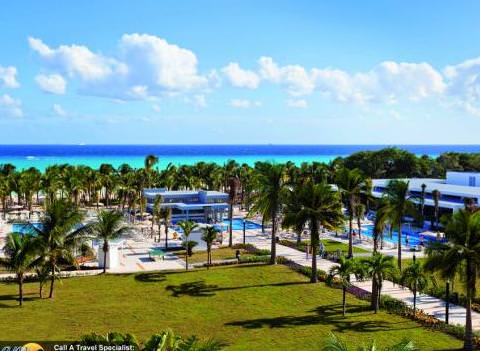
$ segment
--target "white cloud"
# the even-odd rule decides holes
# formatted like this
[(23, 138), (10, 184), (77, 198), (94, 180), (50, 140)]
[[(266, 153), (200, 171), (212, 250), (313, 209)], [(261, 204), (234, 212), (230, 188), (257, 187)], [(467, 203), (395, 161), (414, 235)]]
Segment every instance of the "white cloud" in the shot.
[(158, 113), (161, 112), (161, 108), (160, 105), (156, 104), (154, 104), (153, 103), (152, 108), (153, 111)]
[(246, 99), (233, 99), (230, 101), (230, 105), (235, 108), (242, 108), (244, 109), (253, 107), (257, 107), (261, 106), (261, 102), (259, 101), (253, 101)]
[(260, 74), (262, 78), (269, 81), (286, 87), (288, 93), (293, 96), (298, 96), (311, 94), (314, 89), (314, 83), (304, 67), (297, 65), (289, 65), (281, 67), (276, 64), (271, 57), (261, 57), (259, 60), (260, 70)]
[(302, 99), (288, 99), (286, 102), (287, 106), (294, 108), (306, 108), (308, 105), (306, 100)]
[(113, 58), (106, 57), (100, 54), (94, 53), (84, 46), (80, 45), (62, 45), (55, 49), (50, 48), (39, 39), (30, 37), (28, 39), (30, 47), (37, 52), (43, 61), (48, 65), (65, 73), (71, 77), (78, 77), (85, 82), (102, 80), (114, 74), (125, 75), (128, 69), (126, 65)]
[(61, 105), (57, 104), (53, 104), (52, 108), (56, 115), (63, 117), (67, 116), (68, 113), (67, 112)]
[(125, 100), (138, 100), (160, 95), (183, 93), (189, 91), (206, 89), (217, 86), (219, 78), (214, 69), (205, 75), (198, 74), (198, 61), (196, 55), (191, 51), (169, 43), (161, 38), (150, 34), (123, 34), (118, 44), (118, 50), (113, 56), (107, 56), (91, 51), (88, 47), (80, 45), (61, 45), (57, 48), (51, 48), (39, 39), (35, 38), (29, 38), (30, 47), (38, 54), (42, 62), (47, 68), (64, 74), (71, 78), (79, 80), (79, 92), (86, 95), (93, 95)]
[(17, 71), (16, 67), (10, 66), (5, 67), (1, 66), (0, 67), (0, 83), (1, 81), (3, 87), (8, 88), (18, 88), (20, 85), (18, 81), (17, 80)]
[(448, 66), (444, 69), (444, 73), (448, 81), (448, 94), (457, 100), (457, 104), (464, 108), (469, 113), (476, 116), (480, 116), (480, 56), (478, 58), (467, 60), (459, 64)]
[(260, 78), (255, 72), (248, 70), (241, 69), (238, 63), (230, 63), (222, 69), (222, 73), (226, 76), (231, 85), (235, 87), (252, 89), (256, 89), (260, 82)]
[(22, 102), (18, 99), (12, 98), (10, 95), (6, 94), (0, 96), (0, 114), (6, 114), (7, 116), (14, 117), (18, 118), (23, 117)]
[(58, 74), (54, 74), (48, 75), (40, 74), (35, 77), (35, 81), (42, 90), (49, 93), (60, 95), (65, 94), (67, 82), (65, 80), (62, 76)]
[(187, 90), (206, 85), (208, 79), (199, 75), (197, 71), (198, 60), (195, 54), (191, 51), (169, 43), (164, 39), (152, 35), (135, 33), (122, 35), (119, 46), (121, 53), (121, 57), (129, 68), (129, 78), (136, 83), (142, 82), (147, 85), (155, 85), (161, 88), (171, 90)]

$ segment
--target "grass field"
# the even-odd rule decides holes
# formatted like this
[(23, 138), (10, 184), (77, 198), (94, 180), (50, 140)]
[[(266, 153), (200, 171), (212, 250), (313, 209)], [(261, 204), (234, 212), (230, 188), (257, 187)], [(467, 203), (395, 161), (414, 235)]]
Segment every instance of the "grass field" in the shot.
[(111, 275), (65, 279), (59, 286), (54, 300), (37, 298), (37, 283), (26, 284), (27, 300), (23, 308), (16, 307), (17, 286), (13, 284), (0, 284), (0, 305), (2, 309), (0, 321), (0, 340), (73, 340), (83, 334), (94, 331), (103, 333), (112, 330), (134, 333), (141, 340), (169, 326), (182, 335), (195, 334), (202, 338), (214, 337), (227, 343), (227, 350), (318, 350), (329, 333), (334, 332), (356, 346), (374, 337), (380, 345), (388, 345), (405, 337), (413, 339), (420, 350), (453, 350), (462, 346), (460, 341), (441, 333), (424, 329), (412, 321), (381, 312), (376, 315), (366, 309), (366, 303), (348, 296), (348, 317), (341, 317), (341, 292), (321, 284), (314, 285), (307, 283), (307, 278), (281, 265), (275, 266), (251, 266), (221, 267), (205, 270), (186, 272), (163, 273), (157, 272), (126, 275)]
[[(224, 247), (216, 249), (212, 249), (212, 261), (218, 260), (231, 259), (236, 258), (236, 250), (228, 247)], [(188, 258), (189, 263), (193, 263), (206, 262), (207, 260), (207, 251), (194, 251), (193, 255)], [(177, 251), (171, 251), (175, 254), (181, 259), (185, 260), (185, 250), (179, 250)], [(240, 255), (244, 255), (248, 254), (247, 250), (240, 249)]]

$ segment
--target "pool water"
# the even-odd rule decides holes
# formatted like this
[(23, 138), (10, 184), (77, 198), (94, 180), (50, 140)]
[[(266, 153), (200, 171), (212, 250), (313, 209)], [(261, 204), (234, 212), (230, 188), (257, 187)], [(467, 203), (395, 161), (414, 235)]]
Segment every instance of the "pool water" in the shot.
[[(13, 223), (12, 226), (12, 232), (16, 233), (27, 234), (35, 235), (36, 233), (33, 232), (28, 226), (23, 223)], [(41, 223), (32, 223), (35, 228), (40, 229), (41, 229)]]
[[(232, 229), (235, 230), (243, 230), (243, 219), (241, 218), (233, 218), (232, 223)], [(261, 229), (261, 224), (258, 224), (254, 222), (247, 220), (245, 222), (245, 226), (246, 230), (259, 229)], [(224, 230), (228, 230), (230, 223), (228, 219), (224, 219), (226, 220), (223, 220), (223, 226), (221, 225), (216, 224), (215, 226), (218, 230), (222, 230), (222, 226)]]
[[(422, 235), (418, 232), (406, 229), (402, 229), (402, 244), (407, 245), (413, 246), (420, 245), (421, 239), (420, 241)], [(385, 241), (395, 244), (399, 243), (398, 242), (398, 231), (393, 231), (391, 238), (389, 230), (385, 230), (383, 237)], [(365, 236), (371, 238), (373, 237), (373, 225), (363, 225), (361, 230), (362, 236)], [(424, 244), (437, 241), (437, 239), (431, 236), (423, 235), (423, 240)], [(407, 235), (408, 237), (408, 244), (407, 241)]]

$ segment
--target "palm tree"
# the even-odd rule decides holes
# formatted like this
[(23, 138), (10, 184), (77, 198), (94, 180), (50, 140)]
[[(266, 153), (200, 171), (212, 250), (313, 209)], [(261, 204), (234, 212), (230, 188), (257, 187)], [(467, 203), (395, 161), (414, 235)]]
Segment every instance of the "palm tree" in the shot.
[(144, 168), (148, 171), (152, 170), (153, 166), (155, 166), (159, 161), (158, 157), (152, 154), (145, 156), (144, 164)]
[(190, 247), (189, 244), (189, 237), (193, 230), (195, 230), (198, 226), (198, 224), (192, 221), (182, 221), (178, 223), (178, 226), (182, 229), (184, 238), (185, 255), (186, 263), (186, 268), (188, 271), (188, 259)]
[(154, 225), (156, 221), (158, 225), (158, 237), (160, 242), (161, 227), (162, 209), (162, 204), (163, 200), (162, 196), (157, 196), (154, 201), (154, 203), (152, 213), (152, 225), (151, 229), (152, 237), (154, 234)]
[(349, 238), (348, 257), (353, 257), (353, 222), (355, 207), (359, 200), (360, 194), (364, 186), (364, 178), (358, 169), (351, 170), (344, 167), (337, 171), (335, 178), (335, 182), (342, 196), (347, 208), (349, 221)]
[(32, 238), (28, 235), (23, 235), (19, 233), (9, 233), (6, 239), (6, 243), (3, 249), (5, 257), (0, 257), (0, 266), (4, 267), (10, 271), (15, 273), (19, 289), (19, 305), (23, 306), (23, 282), (25, 273), (32, 269), (34, 267), (35, 261), (34, 247)]
[(395, 275), (396, 269), (394, 262), (394, 258), (391, 256), (387, 256), (377, 252), (374, 252), (372, 256), (361, 261), (365, 275), (372, 278), (372, 285), (371, 304), (377, 314), (381, 300), (381, 293), (383, 282), (386, 278), (391, 277)]
[(104, 256), (103, 265), (103, 273), (106, 273), (107, 258), (107, 254), (109, 250), (109, 241), (120, 237), (126, 233), (129, 228), (123, 224), (123, 217), (122, 213), (115, 211), (101, 210), (97, 215), (97, 219), (92, 228), (93, 233), (98, 239), (104, 242), (102, 248)]
[(375, 216), (373, 228), (373, 253), (377, 252), (379, 244), (379, 239), (382, 244), (383, 242), (383, 237), (386, 225), (387, 219), (387, 217), (384, 210), (383, 210), (381, 206), (380, 207), (377, 211)]
[[(330, 334), (321, 351), (348, 351), (353, 349), (348, 346), (344, 341), (340, 339), (334, 334)], [(414, 351), (417, 350), (412, 340), (405, 339), (387, 348), (384, 348), (383, 351)], [(366, 345), (359, 346), (355, 349), (358, 351), (382, 351), (382, 350), (377, 347), (375, 340)]]
[[(161, 216), (163, 219), (164, 228), (165, 232), (165, 249), (168, 249), (168, 233), (172, 215), (172, 210), (170, 207), (166, 207), (161, 209)], [(160, 229), (159, 227), (159, 231), (160, 233)]]
[(477, 276), (480, 268), (480, 212), (471, 212), (466, 209), (459, 209), (451, 218), (447, 224), (445, 230), (446, 239), (449, 241), (445, 243), (436, 242), (427, 247), (427, 259), (425, 263), (425, 270), (440, 272), (442, 278), (447, 279), (453, 276), (459, 271), (465, 280), (466, 298), (466, 312), (465, 335), (464, 350), (473, 350), (472, 314), (471, 316), (472, 300), (475, 296)]
[(428, 276), (422, 265), (418, 261), (414, 261), (407, 267), (405, 269), (402, 273), (401, 280), (401, 284), (406, 286), (413, 291), (414, 298), (413, 303), (414, 301), (414, 318), (416, 315), (416, 309), (417, 291), (425, 289), (428, 283)]
[(398, 242), (397, 246), (398, 266), (401, 271), (402, 268), (402, 223), (403, 219), (407, 214), (417, 219), (418, 215), (417, 205), (412, 201), (413, 197), (409, 194), (409, 182), (398, 180), (391, 180), (386, 187), (384, 194), (384, 200), (382, 206), (382, 210), (389, 218), (393, 227), (396, 226), (398, 231)]
[(26, 230), (36, 236), (35, 242), (41, 261), (45, 263), (50, 269), (50, 276), (51, 282), (50, 287), (49, 298), (52, 298), (54, 293), (54, 282), (57, 277), (57, 273), (61, 263), (75, 263), (74, 251), (85, 237), (90, 233), (91, 226), (82, 224), (83, 215), (77, 209), (73, 204), (64, 200), (56, 200), (46, 208), (44, 216), (40, 221), (40, 225), (36, 226), (31, 223), (26, 224)]
[(239, 181), (237, 177), (232, 177), (229, 182), (229, 247), (233, 247), (233, 207), (235, 203), (237, 197), (237, 193), (239, 186)]
[(353, 258), (347, 258), (342, 255), (339, 259), (338, 264), (330, 268), (329, 273), (330, 279), (337, 277), (340, 279), (340, 283), (342, 287), (342, 311), (344, 318), (346, 314), (346, 294), (347, 290), (351, 285), (350, 280), (351, 274), (358, 274), (358, 266)]
[(318, 282), (317, 271), (317, 255), (319, 244), (319, 225), (332, 230), (339, 227), (343, 221), (343, 215), (341, 209), (341, 205), (338, 193), (333, 190), (329, 184), (323, 182), (318, 184), (313, 184), (312, 180), (306, 183), (298, 185), (285, 194), (286, 203), (282, 225), (286, 227), (303, 228), (308, 224), (311, 234), (312, 256), (312, 271), (311, 282), (314, 283)]
[(185, 339), (170, 329), (168, 329), (160, 333), (152, 335), (145, 343), (143, 350), (146, 351), (218, 351), (222, 349), (224, 345), (222, 343), (212, 339), (202, 342), (195, 336), (191, 336)]
[(282, 197), (285, 181), (285, 166), (280, 164), (263, 163), (259, 162), (256, 165), (256, 172), (255, 183), (256, 187), (255, 192), (253, 195), (253, 205), (250, 212), (252, 214), (259, 212), (265, 220), (271, 220), (272, 224), (271, 237), (271, 251), (270, 264), (276, 264), (276, 236), (278, 221), (278, 216), (281, 209), (282, 201)]
[(354, 210), (354, 214), (357, 220), (357, 223), (359, 238), (361, 241), (361, 221), (365, 215), (366, 207), (360, 202), (356, 204)]
[(439, 191), (435, 189), (435, 190), (432, 191), (432, 197), (434, 204), (434, 221), (435, 219), (434, 226), (436, 231), (438, 232), (439, 224), (439, 209), (440, 191)]
[(426, 189), (427, 185), (423, 183), (421, 185), (421, 195), (420, 199), (421, 205), (421, 214), (423, 220), (424, 215), (425, 199)]
[(212, 263), (211, 250), (213, 241), (216, 240), (218, 234), (218, 230), (213, 226), (207, 226), (203, 228), (202, 229), (203, 234), (202, 236), (202, 240), (206, 241), (207, 249), (207, 269), (209, 269), (209, 267)]

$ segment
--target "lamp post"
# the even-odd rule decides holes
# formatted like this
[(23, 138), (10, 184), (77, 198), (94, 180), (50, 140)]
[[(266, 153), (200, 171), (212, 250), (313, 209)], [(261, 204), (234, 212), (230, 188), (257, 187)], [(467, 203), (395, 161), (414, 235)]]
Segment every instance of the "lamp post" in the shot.
[(246, 242), (246, 221), (244, 217), (243, 219), (243, 243), (245, 246)]

